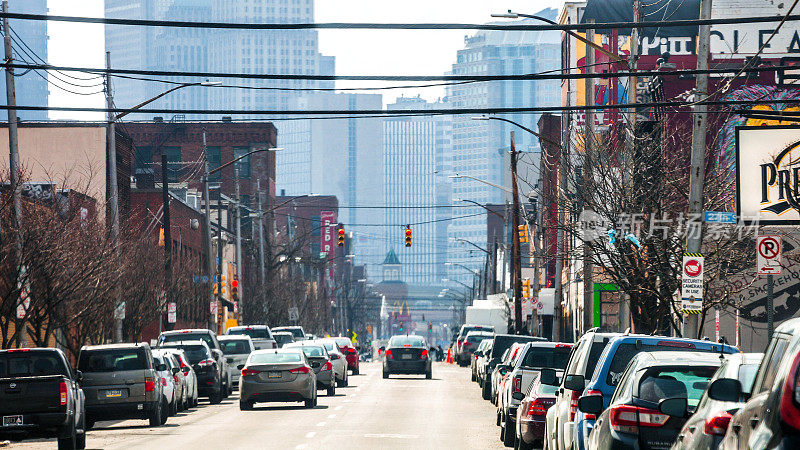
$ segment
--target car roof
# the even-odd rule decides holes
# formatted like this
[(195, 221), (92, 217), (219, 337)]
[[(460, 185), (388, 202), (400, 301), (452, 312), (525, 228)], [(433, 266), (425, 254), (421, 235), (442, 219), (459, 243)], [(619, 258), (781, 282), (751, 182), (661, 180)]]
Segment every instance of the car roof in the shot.
[(198, 332), (213, 334), (217, 334), (212, 331), (213, 330), (195, 328), (197, 329), (185, 329), (166, 331), (164, 331), (160, 334), (166, 335), (170, 335), (186, 333), (200, 333)]
[(260, 324), (262, 325), (245, 325), (235, 326), (227, 328), (227, 330), (236, 329), (243, 329), (264, 328), (270, 328), (266, 325)]
[(302, 329), (302, 326), (280, 326), (278, 327), (274, 327), (277, 329)]
[(188, 345), (198, 345), (208, 347), (208, 344), (201, 340), (182, 340), (180, 341), (175, 341), (162, 343), (158, 348), (170, 347), (174, 347)]
[(87, 346), (83, 346), (81, 350), (92, 350), (115, 349), (129, 349), (138, 348), (150, 345), (146, 343), (115, 343), (113, 344), (91, 345)]
[(740, 353), (738, 349), (728, 344), (722, 344), (708, 340), (667, 336), (655, 335), (631, 334), (621, 334), (623, 335), (618, 335), (610, 340), (608, 344), (612, 345), (640, 340), (644, 343), (648, 343), (664, 341), (671, 342), (683, 342), (696, 345), (721, 347), (727, 350), (725, 353)]
[(466, 336), (484, 335), (487, 336), (494, 336), (494, 332), (478, 330), (472, 330), (474, 331), (469, 331)]
[(226, 341), (243, 340), (252, 341), (251, 337), (247, 335), (221, 335), (223, 336), (218, 336), (219, 341)]
[(277, 349), (266, 349), (256, 350), (250, 354), (252, 355), (257, 354), (264, 354), (285, 353), (296, 353), (303, 354), (302, 351), (294, 350), (301, 347), (288, 347), (284, 346), (284, 347)]
[(529, 341), (527, 342), (515, 343), (514, 345), (520, 344), (526, 347), (547, 348), (571, 348), (575, 345), (572, 343), (557, 342), (545, 341)]
[(701, 365), (713, 365), (720, 366), (725, 357), (721, 358), (719, 353), (705, 352), (680, 351), (658, 351), (654, 352), (640, 352), (637, 356), (640, 367), (651, 367), (665, 365), (684, 365), (688, 366)]
[(776, 327), (775, 332), (780, 333), (795, 335), (800, 334), (800, 318), (794, 318), (785, 321)]

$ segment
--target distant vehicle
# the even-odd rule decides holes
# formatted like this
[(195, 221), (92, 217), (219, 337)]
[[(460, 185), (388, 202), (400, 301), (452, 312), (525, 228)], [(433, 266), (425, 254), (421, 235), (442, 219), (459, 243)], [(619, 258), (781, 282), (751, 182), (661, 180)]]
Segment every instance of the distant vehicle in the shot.
[(272, 335), (277, 343), (278, 348), (281, 348), (285, 344), (295, 342), (294, 336), (291, 332), (287, 331), (274, 331), (273, 329)]
[(432, 365), (431, 360), (425, 339), (421, 336), (411, 335), (398, 335), (392, 337), (385, 348), (385, 356), (383, 360), (383, 378), (385, 379), (394, 374), (424, 374), (427, 380), (432, 378)]
[(465, 310), (465, 323), (478, 325), (491, 326), (496, 333), (504, 334), (508, 333), (508, 312), (504, 306), (484, 301), (478, 301), (478, 305), (467, 306)]
[[(496, 366), (492, 374), (492, 394), (491, 403), (497, 406), (500, 393), (503, 391), (504, 386), (508, 379), (508, 376), (515, 365), (521, 354), (521, 351), (525, 344), (523, 343), (517, 342), (512, 344), (508, 351), (504, 356), (502, 362)], [(497, 425), (500, 425), (499, 415), (497, 421)]]
[(207, 329), (182, 329), (180, 330), (168, 331), (162, 332), (158, 339), (159, 346), (165, 343), (172, 342), (197, 340), (198, 339), (204, 341), (212, 352), (212, 358), (217, 364), (221, 366), (221, 371), (223, 375), (221, 396), (226, 399), (232, 390), (232, 385), (227, 362), (223, 356), (222, 350), (215, 332)]
[(237, 367), (245, 363), (250, 354), (256, 349), (250, 335), (226, 335), (218, 338), (228, 365), (231, 381), (234, 386), (238, 386), (240, 375), (240, 371)]
[(184, 376), (184, 380), (187, 387), (188, 399), (187, 408), (196, 407), (198, 404), (198, 399), (199, 397), (197, 376), (192, 367), (184, 351), (180, 348), (162, 347), (160, 350), (171, 353), (176, 360)]
[(549, 409), (555, 404), (558, 387), (541, 383), (541, 377), (537, 377), (533, 382), (528, 393), (521, 402), (517, 410), (517, 416), (515, 422), (515, 449), (528, 450), (535, 448), (540, 448), (544, 446), (545, 418)]
[(357, 350), (351, 340), (345, 337), (334, 337), (333, 339), (339, 347), (341, 353), (345, 355), (347, 361), (348, 369), (351, 370), (353, 375), (358, 375), (359, 373), (360, 362)]
[(283, 348), (274, 350), (259, 350), (252, 353), (245, 364), (241, 367), (240, 390), (240, 409), (244, 411), (253, 409), (254, 404), (258, 402), (291, 402), (302, 401), (308, 409), (317, 405), (317, 383), (315, 373), (305, 355), (300, 348)]
[(477, 362), (479, 357), (483, 354), (484, 350), (488, 347), (491, 342), (491, 338), (484, 338), (479, 342), (477, 347), (473, 353), (470, 362), (471, 377), (471, 381), (477, 381)]
[(492, 334), (496, 332), (493, 326), (487, 326), (475, 324), (463, 324), (457, 335), (454, 345), (455, 355), (454, 353), (454, 358), (459, 365), (464, 366), (468, 364), (468, 358), (462, 357), (463, 347), (462, 347), (468, 333), (474, 331), (480, 331)]
[(183, 350), (197, 377), (198, 385), (198, 394), (203, 397), (208, 397), (210, 404), (218, 404), (223, 400), (222, 393), (224, 389), (222, 382), (224, 377), (223, 368), (214, 358), (212, 351), (204, 341), (200, 340), (189, 340), (185, 341), (167, 342), (161, 345), (161, 349), (177, 348)]
[(540, 378), (541, 369), (551, 369), (561, 373), (566, 367), (573, 345), (569, 343), (537, 342), (528, 342), (522, 347), (514, 364), (507, 375), (507, 380), (502, 389), (498, 394), (497, 411), (498, 421), (501, 428), (500, 438), (507, 447), (514, 444), (516, 425), (517, 409), (521, 401), (529, 391), (533, 382)]
[(157, 380), (156, 382), (162, 385), (163, 394), (168, 404), (168, 412), (169, 416), (173, 416), (177, 415), (178, 411), (183, 409), (180, 406), (183, 394), (177, 380), (173, 377), (180, 371), (176, 367), (175, 374), (167, 359), (166, 355), (157, 350), (152, 350), (154, 365), (156, 368)]
[(722, 365), (710, 380), (710, 384), (720, 378), (730, 378), (737, 379), (741, 383), (743, 394), (741, 401), (732, 402), (712, 400), (708, 395), (708, 389), (702, 396), (693, 414), (685, 423), (672, 447), (673, 450), (685, 450), (700, 449), (714, 450), (718, 448), (727, 430), (732, 416), (744, 403), (744, 396), (749, 394), (760, 362), (763, 357), (763, 353), (727, 354)]
[(459, 365), (465, 366), (470, 365), (473, 358), (473, 354), (482, 340), (494, 338), (494, 332), (478, 331), (470, 331), (465, 336), (461, 344), (461, 350), (457, 356)]
[(307, 340), (306, 334), (301, 326), (282, 326), (280, 327), (276, 327), (272, 328), (271, 332), (290, 332), (293, 336), (295, 341)]
[(286, 345), (283, 347), (287, 349), (294, 348), (299, 348), (302, 350), (315, 373), (317, 384), (317, 388), (326, 390), (328, 396), (335, 396), (336, 381), (333, 369), (333, 364), (323, 345), (309, 341), (303, 341)]
[(487, 339), (484, 348), (479, 351), (475, 360), (475, 380), (478, 385), (482, 387), (484, 382), (484, 377), (486, 370), (486, 366), (488, 363), (491, 356), (492, 349), (493, 339)]
[(486, 400), (493, 399), (494, 395), (493, 388), (497, 380), (493, 378), (496, 366), (500, 361), (504, 353), (508, 349), (515, 343), (522, 343), (534, 341), (546, 341), (546, 339), (538, 337), (503, 334), (496, 334), (493, 338), (492, 346), (486, 364), (483, 365), (483, 371), (479, 372), (477, 376), (483, 380), (482, 389), (482, 398)]
[(671, 443), (675, 441), (687, 417), (697, 406), (710, 379), (720, 366), (723, 360), (718, 353), (684, 351), (680, 352), (666, 351), (642, 352), (635, 355), (622, 374), (607, 407), (602, 396), (598, 394), (588, 393), (580, 397), (578, 403), (579, 411), (597, 416), (596, 423), (585, 444), (588, 449), (599, 450), (624, 448), (663, 448), (665, 443)]
[(230, 336), (237, 335), (246, 335), (250, 337), (256, 350), (265, 349), (271, 349), (278, 348), (278, 345), (271, 332), (268, 326), (264, 325), (250, 325), (248, 326), (240, 326), (228, 328), (225, 334)]
[(0, 391), (0, 416), (3, 420), (0, 436), (19, 437), (57, 437), (59, 449), (85, 449), (86, 430), (85, 397), (79, 385), (82, 375), (80, 371), (73, 371), (62, 351), (54, 348), (25, 348), (21, 349), (0, 350), (0, 383), (3, 387)]
[(323, 339), (318, 339), (311, 342), (322, 344), (327, 351), (333, 365), (333, 370), (336, 377), (337, 386), (340, 387), (348, 386), (349, 381), (347, 361), (345, 355), (341, 353), (337, 344), (334, 339), (328, 338)]
[(721, 378), (716, 380), (709, 386), (708, 396), (718, 401), (737, 401), (744, 396), (748, 401), (734, 414), (720, 448), (725, 450), (742, 449), (796, 449), (800, 447), (800, 386), (800, 319), (794, 318), (781, 323), (775, 330), (757, 371), (750, 394), (744, 394), (744, 390), (738, 378)]
[(151, 427), (160, 426), (167, 422), (168, 408), (162, 384), (157, 373), (165, 369), (154, 364), (152, 352), (147, 342), (137, 344), (118, 344), (87, 346), (81, 348), (78, 359), (78, 368), (82, 374), (81, 386), (84, 391), (86, 400), (86, 429), (91, 429), (98, 420), (138, 419), (148, 420)]

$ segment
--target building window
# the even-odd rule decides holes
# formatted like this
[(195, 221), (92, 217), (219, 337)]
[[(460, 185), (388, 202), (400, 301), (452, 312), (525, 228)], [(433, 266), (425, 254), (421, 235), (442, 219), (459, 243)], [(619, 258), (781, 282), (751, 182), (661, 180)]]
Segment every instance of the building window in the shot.
[[(238, 175), (240, 179), (250, 179), (250, 160), (251, 156), (248, 156), (240, 160), (235, 163), (235, 170), (238, 170)], [(238, 158), (250, 152), (250, 147), (234, 147), (234, 159)]]
[[(206, 147), (206, 155), (208, 162), (209, 166), (209, 170), (213, 170), (219, 167), (221, 163), (221, 147)], [(221, 171), (214, 173), (209, 176), (209, 181), (215, 182), (220, 180)]]
[(146, 173), (143, 170), (152, 168), (152, 147), (148, 146), (137, 146), (135, 153), (135, 165), (137, 174)]
[(181, 159), (181, 147), (166, 146), (162, 148), (167, 157), (168, 182), (173, 183), (180, 181), (181, 165), (180, 163)]

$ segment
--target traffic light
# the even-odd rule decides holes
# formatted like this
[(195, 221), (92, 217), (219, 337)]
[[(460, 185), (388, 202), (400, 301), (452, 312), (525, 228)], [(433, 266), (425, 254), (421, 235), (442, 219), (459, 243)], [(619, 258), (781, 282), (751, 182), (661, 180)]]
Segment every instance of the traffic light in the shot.
[(343, 224), (339, 224), (338, 233), (338, 238), (337, 245), (342, 248), (345, 244), (345, 232)]
[(526, 243), (529, 241), (528, 238), (528, 231), (527, 226), (528, 225), (524, 224), (518, 226), (519, 239), (520, 243)]
[(215, 295), (223, 296), (223, 298), (226, 294), (227, 289), (226, 288), (226, 276), (222, 275), (220, 280), (216, 283), (215, 284), (215, 289), (214, 291)]
[(165, 245), (165, 238), (164, 229), (162, 226), (159, 230), (159, 235), (158, 246), (160, 247), (164, 247)]
[(411, 227), (407, 225), (405, 232), (405, 246), (407, 247), (411, 247), (412, 245), (412, 232)]
[(532, 291), (531, 284), (531, 280), (529, 279), (524, 279), (522, 285), (523, 294), (522, 296), (526, 298), (530, 298), (532, 297), (531, 292)]
[(239, 283), (238, 279), (233, 279), (231, 282), (231, 291), (232, 299), (234, 300), (238, 300), (239, 296)]

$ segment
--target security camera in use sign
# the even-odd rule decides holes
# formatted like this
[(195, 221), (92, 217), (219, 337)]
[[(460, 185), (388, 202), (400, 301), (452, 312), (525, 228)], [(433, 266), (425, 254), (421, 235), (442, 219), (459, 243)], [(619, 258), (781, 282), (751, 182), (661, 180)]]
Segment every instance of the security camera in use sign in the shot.
[(703, 281), (704, 259), (700, 253), (685, 253), (683, 258), (681, 286), (682, 284), (681, 295), (681, 308), (684, 312), (689, 314), (702, 312)]

